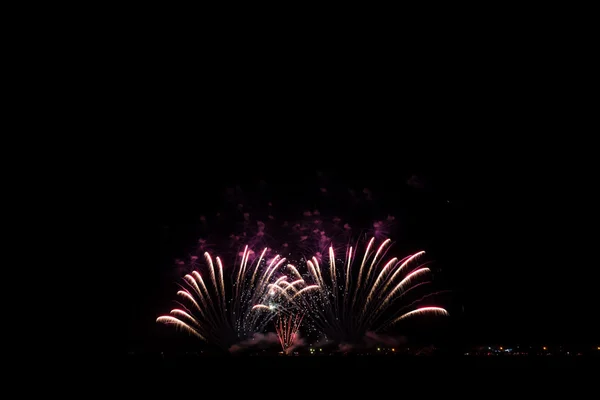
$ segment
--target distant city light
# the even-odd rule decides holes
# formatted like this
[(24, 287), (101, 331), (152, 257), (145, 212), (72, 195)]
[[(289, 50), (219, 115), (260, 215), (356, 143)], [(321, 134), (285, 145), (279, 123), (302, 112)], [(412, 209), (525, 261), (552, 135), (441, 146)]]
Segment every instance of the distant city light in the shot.
[(544, 345), (543, 350), (547, 350), (547, 347), (545, 346)]
[(378, 351), (382, 350), (378, 347), (377, 350)]
[[(395, 348), (392, 348), (392, 351), (395, 352)], [(599, 347), (599, 349), (600, 349), (600, 348)]]
[(498, 348), (501, 350), (503, 350), (503, 347)]

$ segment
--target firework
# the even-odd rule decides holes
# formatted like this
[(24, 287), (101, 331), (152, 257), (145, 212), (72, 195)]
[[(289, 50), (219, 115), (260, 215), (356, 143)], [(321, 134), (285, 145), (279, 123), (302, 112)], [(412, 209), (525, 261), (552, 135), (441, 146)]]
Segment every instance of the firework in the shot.
[(292, 350), (298, 336), (299, 329), (303, 319), (303, 314), (289, 314), (289, 316), (280, 315), (275, 325), (277, 334), (282, 348), (285, 354), (289, 354)]
[[(270, 312), (275, 316), (284, 317), (290, 316), (302, 311), (305, 312), (305, 303), (302, 302), (303, 297), (309, 292), (320, 287), (317, 285), (308, 285), (306, 281), (300, 275), (296, 269), (296, 272), (300, 278), (290, 282), (287, 275), (282, 275), (273, 282), (266, 286), (267, 294), (262, 296), (253, 296), (252, 300), (259, 298), (263, 301), (253, 305), (252, 310), (257, 311)], [(293, 266), (288, 263), (288, 268)]]
[[(185, 276), (177, 294), (181, 300), (180, 307), (173, 309), (170, 314), (157, 318), (157, 322), (173, 325), (207, 342), (213, 343), (226, 349), (233, 344), (265, 329), (267, 325), (275, 316), (288, 313), (293, 307), (291, 299), (306, 285), (302, 279), (287, 283), (289, 278), (283, 271), (286, 260), (277, 254), (269, 260), (265, 259), (269, 249), (264, 249), (259, 256), (250, 260), (254, 254), (246, 245), (240, 260), (226, 278), (222, 262), (219, 257), (214, 258), (208, 253), (203, 254), (206, 261), (204, 275), (196, 269)], [(230, 284), (225, 284), (226, 279)]]
[(425, 252), (420, 251), (402, 259), (385, 257), (391, 247), (389, 238), (376, 247), (374, 237), (368, 243), (364, 252), (360, 254), (351, 246), (346, 249), (344, 258), (337, 258), (333, 247), (329, 248), (328, 256), (321, 263), (316, 256), (306, 263), (308, 275), (315, 285), (306, 285), (307, 295), (297, 299), (298, 307), (307, 311), (307, 317), (326, 335), (340, 342), (355, 341), (361, 340), (367, 331), (380, 331), (408, 317), (425, 314), (448, 315), (447, 310), (437, 307), (423, 307), (402, 314), (406, 309), (439, 292), (425, 294), (403, 307), (396, 307), (398, 301), (418, 292), (417, 288), (425, 287), (432, 282), (426, 279), (432, 274), (426, 263), (419, 263)]

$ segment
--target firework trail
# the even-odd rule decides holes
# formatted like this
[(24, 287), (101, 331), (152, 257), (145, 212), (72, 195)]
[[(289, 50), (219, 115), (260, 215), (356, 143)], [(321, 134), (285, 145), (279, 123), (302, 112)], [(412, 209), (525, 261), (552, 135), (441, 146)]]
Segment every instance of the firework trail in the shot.
[[(291, 282), (288, 282), (288, 275), (283, 275), (266, 286), (267, 294), (262, 296), (253, 296), (252, 301), (256, 299), (263, 300), (253, 305), (252, 310), (257, 311), (269, 312), (280, 317), (293, 315), (304, 309), (305, 304), (301, 301), (308, 292), (319, 288), (319, 285), (308, 285), (306, 281), (301, 277)], [(288, 267), (292, 266), (288, 264)]]
[(286, 259), (277, 254), (269, 260), (265, 259), (269, 249), (264, 249), (258, 258), (246, 245), (239, 261), (227, 277), (230, 281), (226, 288), (223, 264), (219, 256), (214, 259), (207, 251), (204, 255), (206, 261), (204, 274), (197, 270), (185, 275), (177, 295), (181, 298), (180, 308), (173, 309), (170, 314), (158, 317), (157, 322), (173, 325), (207, 342), (213, 343), (225, 349), (242, 340), (251, 337), (254, 333), (263, 331), (267, 324), (277, 315), (286, 314), (295, 307), (291, 299), (307, 285), (301, 278), (289, 283), (290, 278), (283, 272)]
[(275, 325), (277, 335), (279, 339), (282, 349), (285, 354), (289, 354), (293, 348), (303, 319), (303, 314), (291, 314), (287, 316), (280, 315)]
[(305, 286), (307, 293), (296, 300), (298, 308), (305, 310), (310, 321), (329, 337), (342, 343), (361, 341), (367, 331), (380, 331), (408, 317), (426, 314), (449, 315), (445, 309), (437, 307), (423, 307), (401, 314), (406, 309), (439, 292), (429, 293), (402, 307), (392, 307), (401, 299), (406, 299), (407, 295), (417, 292), (416, 288), (425, 287), (432, 282), (424, 279), (432, 274), (426, 263), (419, 263), (425, 252), (420, 251), (401, 259), (395, 258), (386, 258), (391, 242), (388, 238), (377, 247), (373, 237), (367, 244), (364, 253), (360, 254), (351, 246), (346, 249), (344, 259), (336, 258), (334, 248), (330, 247), (328, 256), (323, 266), (315, 256), (306, 263), (309, 279), (315, 284)]
[(320, 288), (319, 285), (309, 285), (302, 276), (295, 266), (288, 264), (286, 269), (292, 271), (292, 275), (299, 278), (289, 283), (288, 275), (283, 275), (267, 286), (268, 291), (268, 295), (263, 297), (263, 302), (255, 304), (252, 308), (252, 311), (263, 313), (270, 313), (272, 318), (277, 317), (276, 330), (284, 352), (288, 351), (296, 338), (298, 330), (304, 314), (308, 311), (305, 297), (314, 291)]

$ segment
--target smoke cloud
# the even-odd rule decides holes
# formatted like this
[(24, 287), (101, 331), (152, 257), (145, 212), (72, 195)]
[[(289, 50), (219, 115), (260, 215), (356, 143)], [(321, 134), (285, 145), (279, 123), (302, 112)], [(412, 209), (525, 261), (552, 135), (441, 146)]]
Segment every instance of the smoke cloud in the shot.
[(264, 346), (279, 343), (279, 340), (276, 334), (272, 332), (265, 334), (259, 333), (255, 333), (252, 338), (245, 340), (230, 347), (229, 350), (232, 353), (238, 352), (245, 349), (257, 346)]

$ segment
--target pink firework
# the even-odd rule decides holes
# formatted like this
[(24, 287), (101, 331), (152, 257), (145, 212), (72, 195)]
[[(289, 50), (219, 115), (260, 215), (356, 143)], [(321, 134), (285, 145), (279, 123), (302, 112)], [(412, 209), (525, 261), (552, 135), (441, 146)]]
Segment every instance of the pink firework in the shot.
[(282, 349), (285, 354), (289, 354), (294, 347), (303, 318), (303, 314), (291, 314), (287, 316), (280, 315), (275, 325), (277, 335), (279, 339)]

